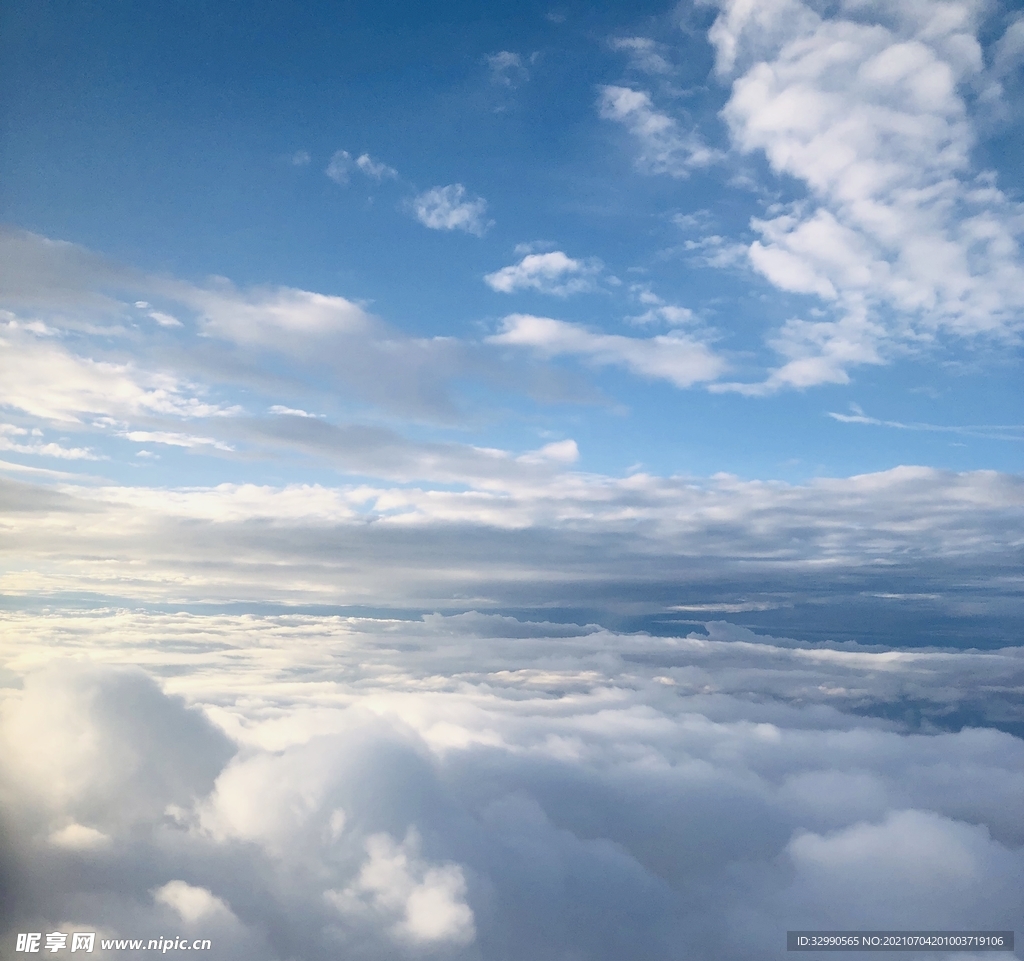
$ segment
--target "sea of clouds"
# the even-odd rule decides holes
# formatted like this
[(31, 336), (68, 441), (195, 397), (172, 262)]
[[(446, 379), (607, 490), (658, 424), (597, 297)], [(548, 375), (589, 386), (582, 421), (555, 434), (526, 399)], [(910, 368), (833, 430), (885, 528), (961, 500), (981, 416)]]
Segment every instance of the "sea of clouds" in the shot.
[[(778, 957), (788, 928), (1019, 928), (1024, 874), (1024, 741), (996, 727), (1020, 722), (1023, 650), (912, 649), (785, 640), (716, 620), (688, 636), (661, 637), (473, 612), (404, 618), (170, 613), (95, 610), (3, 614), (5, 665), (0, 713), (4, 946), (20, 931), (96, 931), (99, 937), (208, 937), (216, 959), (424, 958), (569, 959)], [(982, 723), (962, 727), (954, 717), (966, 705)]]

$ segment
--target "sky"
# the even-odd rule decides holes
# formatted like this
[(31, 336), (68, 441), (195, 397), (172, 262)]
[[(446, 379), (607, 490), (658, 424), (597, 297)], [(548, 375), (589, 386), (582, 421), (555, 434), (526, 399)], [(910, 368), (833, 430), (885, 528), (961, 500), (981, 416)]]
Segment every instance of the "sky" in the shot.
[(1024, 394), (1020, 387), (1024, 320), (1024, 17), (1015, 5), (981, 0), (704, 0), (676, 3), (77, 3), (10, 0), (0, 12), (0, 614), (0, 942), (8, 952), (18, 932), (90, 930), (109, 938), (212, 933), (214, 958), (301, 961), (323, 958), (772, 958), (794, 928), (1020, 928), (1021, 834)]

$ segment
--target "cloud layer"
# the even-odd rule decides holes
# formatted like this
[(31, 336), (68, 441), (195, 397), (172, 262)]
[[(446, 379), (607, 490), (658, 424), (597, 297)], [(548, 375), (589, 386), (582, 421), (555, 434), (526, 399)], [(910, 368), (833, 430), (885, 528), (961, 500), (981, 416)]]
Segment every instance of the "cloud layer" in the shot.
[[(355, 482), (343, 486), (230, 484), (182, 489), (1, 482), (5, 523), (1, 586), (6, 595), (113, 598), (118, 603), (265, 602), (436, 608), (554, 609), (619, 623), (675, 610), (682, 620), (732, 611), (757, 611), (757, 623), (789, 624), (809, 638), (826, 631), (891, 643), (1010, 644), (1020, 615), (1021, 480), (987, 471), (961, 475), (917, 467), (799, 485), (742, 481), (726, 476), (703, 482), (638, 474), (619, 479), (573, 472), (575, 443), (558, 441), (516, 459), (501, 452), (403, 448), (376, 438), (355, 438), (351, 462), (402, 478), (402, 484)], [(287, 430), (321, 426), (317, 419), (294, 417)], [(426, 473), (438, 478), (432, 483), (410, 481)]]
[(4, 860), (15, 886), (4, 899), (3, 938), (18, 930), (98, 930), (101, 937), (209, 936), (217, 958), (446, 957), (555, 958), (578, 952), (594, 958), (776, 957), (788, 928), (900, 927), (1007, 928), (1019, 921), (1023, 741), (992, 728), (960, 728), (956, 711), (973, 705), (984, 724), (1022, 721), (1012, 688), (1022, 682), (1020, 652), (906, 651), (787, 641), (715, 621), (691, 636), (660, 638), (477, 614), (417, 619), (220, 616), (96, 611), (56, 615), (4, 614), (6, 688), (0, 707)]

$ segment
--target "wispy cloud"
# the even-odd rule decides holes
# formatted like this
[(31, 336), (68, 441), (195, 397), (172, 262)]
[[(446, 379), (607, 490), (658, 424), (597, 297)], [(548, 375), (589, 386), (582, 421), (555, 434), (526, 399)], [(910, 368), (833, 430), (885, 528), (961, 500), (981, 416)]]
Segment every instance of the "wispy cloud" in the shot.
[(75, 355), (60, 344), (29, 335), (9, 334), (0, 340), (0, 404), (52, 422), (77, 423), (86, 415), (105, 415), (118, 418), (146, 415), (167, 415), (177, 417), (208, 417), (231, 413), (229, 406), (204, 400), (195, 386), (173, 373), (141, 369), (132, 364), (101, 361)]
[(623, 124), (633, 137), (637, 148), (636, 165), (641, 172), (652, 174), (665, 174), (678, 178), (685, 178), (696, 168), (705, 167), (717, 161), (722, 156), (721, 152), (708, 146), (694, 129), (687, 130), (673, 117), (656, 109), (648, 92), (620, 86), (601, 86), (598, 104), (600, 117)]
[(129, 440), (139, 443), (154, 443), (191, 449), (206, 447), (211, 447), (218, 450), (227, 451), (234, 450), (231, 446), (215, 439), (177, 432), (132, 430), (124, 432), (122, 436)]
[(356, 167), (366, 175), (379, 182), (386, 179), (394, 179), (398, 178), (398, 172), (392, 167), (382, 162), (373, 160), (368, 153), (363, 153), (356, 159), (355, 163)]
[(611, 334), (595, 333), (580, 325), (554, 319), (513, 313), (504, 319), (501, 332), (488, 338), (489, 343), (530, 348), (545, 356), (569, 355), (578, 357), (595, 366), (620, 366), (644, 378), (666, 380), (678, 387), (683, 388), (718, 378), (726, 368), (726, 363), (705, 344), (691, 336), (676, 332), (649, 338), (634, 338)]
[(486, 60), (490, 73), (492, 82), (504, 87), (513, 89), (529, 81), (530, 77), (530, 72), (523, 57), (519, 53), (508, 51), (500, 51), (488, 56)]
[(842, 423), (861, 424), (887, 427), (902, 430), (947, 433), (990, 439), (1024, 442), (1024, 425), (940, 425), (918, 422), (907, 423), (891, 420), (886, 420), (868, 416), (856, 405), (851, 405), (853, 412), (849, 414), (829, 411), (827, 416)]
[(338, 150), (333, 154), (325, 172), (328, 177), (340, 185), (348, 185), (352, 171), (358, 171), (364, 175), (378, 182), (388, 179), (397, 179), (399, 175), (397, 170), (383, 162), (375, 161), (368, 153), (364, 153), (353, 159), (350, 153), (345, 150)]
[(630, 63), (632, 67), (645, 73), (657, 76), (671, 75), (675, 71), (667, 57), (667, 49), (664, 45), (646, 37), (637, 36), (613, 37), (609, 42), (612, 49), (625, 52), (629, 55)]

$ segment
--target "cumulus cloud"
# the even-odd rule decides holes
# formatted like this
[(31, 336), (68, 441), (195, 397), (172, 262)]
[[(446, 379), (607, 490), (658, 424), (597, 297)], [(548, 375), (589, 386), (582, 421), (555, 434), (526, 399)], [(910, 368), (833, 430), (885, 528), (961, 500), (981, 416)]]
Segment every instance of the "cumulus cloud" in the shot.
[(367, 857), (354, 881), (344, 891), (326, 890), (324, 897), (347, 919), (357, 920), (369, 911), (382, 916), (391, 923), (390, 932), (395, 939), (417, 945), (441, 943), (469, 944), (475, 939), (474, 914), (465, 902), (466, 884), (462, 869), (458, 864), (429, 865), (419, 858), (420, 838), (412, 827), (401, 845), (385, 833), (371, 835), (365, 842)]
[(731, 95), (722, 113), (738, 150), (763, 153), (773, 171), (804, 184), (808, 197), (751, 221), (760, 237), (749, 246), (750, 264), (778, 289), (813, 296), (828, 305), (837, 318), (825, 321), (790, 320), (771, 342), (785, 360), (760, 386), (736, 385), (747, 393), (846, 381), (853, 365), (885, 363), (895, 352), (943, 336), (1013, 338), (1019, 331), (1024, 272), (1019, 249), (1020, 207), (999, 190), (992, 175), (974, 168), (970, 157), (976, 138), (963, 90), (984, 68), (978, 36), (979, 8), (971, 4), (892, 6), (881, 4), (846, 4), (831, 18), (797, 0), (755, 5), (727, 0), (710, 31), (720, 76), (733, 77)]
[(688, 335), (676, 332), (644, 339), (592, 332), (579, 325), (553, 319), (513, 313), (504, 319), (501, 332), (488, 338), (490, 343), (531, 348), (544, 356), (575, 355), (596, 366), (621, 366), (644, 378), (666, 380), (680, 388), (689, 387), (696, 383), (714, 380), (725, 370), (725, 362), (705, 344)]
[(485, 220), (487, 204), (483, 198), (471, 196), (463, 185), (457, 183), (444, 186), (434, 187), (418, 195), (412, 202), (412, 209), (417, 220), (428, 228), (438, 230), (459, 230), (479, 236), (485, 233), (491, 222)]
[(620, 86), (605, 85), (600, 88), (598, 106), (600, 117), (623, 124), (633, 137), (637, 147), (636, 167), (643, 173), (664, 174), (678, 178), (687, 178), (693, 169), (708, 166), (720, 158), (720, 152), (708, 146), (695, 130), (684, 130), (676, 119), (656, 109), (648, 92)]
[[(394, 618), (80, 611), (59, 614), (3, 613), (5, 669), (18, 683), (0, 688), (0, 805), (6, 826), (3, 861), (16, 886), (5, 900), (0, 938), (21, 930), (99, 930), (102, 937), (210, 936), (217, 956), (231, 959), (449, 957), (554, 958), (777, 957), (787, 927), (1012, 928), (1023, 874), (1024, 741), (991, 726), (1019, 722), (1020, 649), (987, 652), (799, 642), (713, 621), (695, 632), (665, 638), (478, 614)], [(964, 705), (979, 707), (972, 727), (956, 720)], [(88, 650), (90, 663), (61, 656)]]
[(193, 886), (181, 880), (173, 880), (154, 890), (153, 897), (155, 902), (171, 908), (188, 925), (212, 916), (221, 915), (230, 916), (230, 910), (220, 898), (216, 897), (207, 889)]
[(506, 266), (495, 272), (485, 275), (485, 281), (495, 292), (512, 293), (518, 290), (531, 289), (544, 293), (562, 296), (595, 289), (595, 279), (602, 269), (600, 262), (594, 260), (582, 261), (568, 257), (564, 252), (556, 250), (542, 253), (528, 253), (517, 264)]

